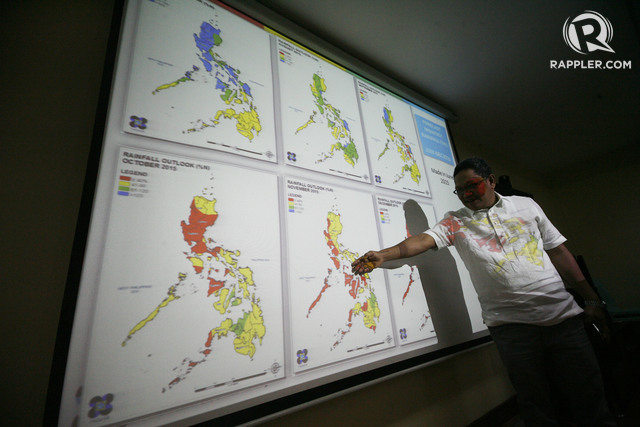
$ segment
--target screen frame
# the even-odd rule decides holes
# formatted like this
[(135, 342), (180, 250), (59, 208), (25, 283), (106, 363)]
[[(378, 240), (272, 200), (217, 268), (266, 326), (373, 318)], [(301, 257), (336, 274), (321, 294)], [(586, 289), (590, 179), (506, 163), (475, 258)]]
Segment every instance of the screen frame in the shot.
[[(44, 415), (44, 424), (57, 423), (60, 413), (64, 381), (71, 342), (71, 336), (80, 288), (80, 278), (87, 246), (103, 146), (105, 142), (107, 119), (113, 86), (126, 6), (126, 0), (115, 0), (103, 71), (99, 98), (81, 200), (55, 344)], [(299, 410), (307, 406), (405, 374), (445, 360), (457, 354), (484, 346), (491, 342), (491, 337), (487, 333), (476, 333), (477, 338), (399, 361), (372, 368), (341, 378), (323, 383), (302, 391), (271, 398), (244, 408), (229, 407), (222, 411), (218, 409), (178, 419), (192, 423), (204, 422), (215, 418), (218, 424), (233, 425), (280, 416), (285, 413)], [(457, 149), (450, 130), (450, 123), (459, 120), (455, 114), (313, 34), (256, 1), (224, 0), (222, 2), (314, 52), (339, 64), (354, 73), (385, 88), (444, 119), (455, 162), (459, 161)]]

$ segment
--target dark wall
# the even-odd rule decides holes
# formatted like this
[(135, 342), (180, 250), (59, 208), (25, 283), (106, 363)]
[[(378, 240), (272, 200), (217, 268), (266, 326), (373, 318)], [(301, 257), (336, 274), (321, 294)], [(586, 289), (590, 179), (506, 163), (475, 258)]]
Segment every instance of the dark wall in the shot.
[(113, 1), (90, 2), (79, 0), (61, 2), (28, 0), (17, 2), (1, 2), (0, 78), (2, 99), (0, 109), (0, 155), (2, 231), (0, 236), (2, 297), (0, 301), (0, 312), (3, 344), (0, 358), (2, 367), (0, 425), (41, 425), (56, 333), (90, 144), (113, 6)]

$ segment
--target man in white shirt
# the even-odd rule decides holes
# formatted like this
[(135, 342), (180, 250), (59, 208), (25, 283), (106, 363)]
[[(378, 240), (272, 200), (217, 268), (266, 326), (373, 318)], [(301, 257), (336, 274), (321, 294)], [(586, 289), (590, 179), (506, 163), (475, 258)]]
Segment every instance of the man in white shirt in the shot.
[[(605, 315), (601, 301), (585, 279), (573, 256), (564, 245), (565, 239), (547, 218), (543, 211), (532, 199), (523, 197), (504, 197), (495, 192), (496, 179), (487, 163), (480, 158), (472, 158), (459, 163), (454, 170), (455, 192), (465, 207), (455, 212), (448, 212), (443, 220), (423, 234), (412, 236), (395, 246), (378, 251), (370, 251), (354, 262), (352, 268), (356, 274), (365, 274), (391, 260), (411, 257), (428, 250), (455, 246), (469, 272), (481, 305), (483, 318), (497, 346), (515, 389), (523, 418), (529, 426), (558, 425), (555, 407), (558, 400), (550, 395), (553, 389), (569, 404), (573, 422), (579, 425), (617, 425), (607, 408), (598, 364), (584, 329), (582, 318), (606, 332)], [(584, 313), (564, 286), (563, 279), (585, 300)]]

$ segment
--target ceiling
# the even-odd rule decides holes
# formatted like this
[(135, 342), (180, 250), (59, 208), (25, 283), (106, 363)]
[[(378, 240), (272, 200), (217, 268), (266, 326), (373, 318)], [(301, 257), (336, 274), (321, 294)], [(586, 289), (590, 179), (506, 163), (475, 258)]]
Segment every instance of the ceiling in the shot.
[[(568, 0), (513, 0), (491, 1), (448, 0), (444, 1), (403, 0), (255, 0), (260, 4), (274, 11), (345, 52), (453, 112), (458, 118), (450, 124), (454, 141), (468, 152), (489, 158), (497, 156), (550, 182), (587, 168), (614, 167), (622, 160), (640, 162), (640, 43), (638, 28), (640, 1)], [(616, 53), (598, 51), (583, 55), (571, 50), (563, 38), (563, 26), (568, 17), (574, 17), (586, 10), (596, 11), (610, 20), (613, 30), (610, 46)], [(631, 61), (632, 70), (550, 69), (550, 60), (612, 60)]]

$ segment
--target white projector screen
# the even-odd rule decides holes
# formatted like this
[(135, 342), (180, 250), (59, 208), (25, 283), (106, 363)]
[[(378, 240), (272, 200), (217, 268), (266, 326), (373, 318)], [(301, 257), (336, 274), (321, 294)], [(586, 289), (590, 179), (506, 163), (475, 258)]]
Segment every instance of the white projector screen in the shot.
[(119, 13), (121, 24), (108, 102), (98, 161), (88, 167), (96, 182), (90, 193), (90, 222), (77, 239), (83, 240), (76, 279), (68, 282), (73, 327), (66, 342), (59, 338), (64, 360), (56, 409), (60, 426), (83, 425), (193, 423), (214, 418), (229, 424), (244, 422), (433, 361), (488, 340), (470, 278), (454, 248), (426, 253), (386, 270), (380, 269), (362, 277), (351, 275), (350, 262), (368, 250), (389, 246), (430, 227), (448, 211), (460, 208), (452, 177), (456, 158), (445, 117), (431, 112), (435, 109), (395, 90), (393, 82), (366, 77), (361, 68), (312, 51), (295, 29), (265, 27), (261, 16), (249, 17), (220, 2), (204, 0), (128, 1)]

